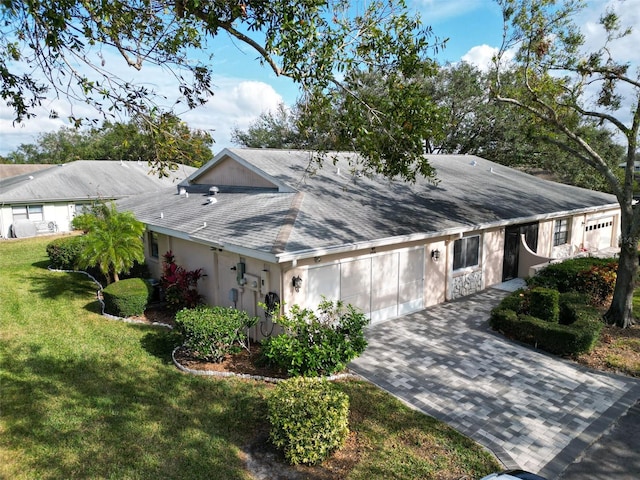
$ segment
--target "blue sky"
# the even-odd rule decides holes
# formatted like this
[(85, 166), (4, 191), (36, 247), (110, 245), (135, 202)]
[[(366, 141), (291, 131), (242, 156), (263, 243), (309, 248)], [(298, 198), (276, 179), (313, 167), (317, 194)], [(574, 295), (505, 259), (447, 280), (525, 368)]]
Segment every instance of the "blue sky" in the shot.
[[(286, 78), (277, 78), (269, 68), (256, 61), (257, 54), (242, 45), (234, 44), (224, 37), (211, 42), (210, 49), (214, 56), (213, 65), (215, 69), (213, 79), (215, 95), (205, 106), (180, 115), (191, 127), (210, 130), (216, 141), (214, 152), (231, 145), (230, 132), (235, 127), (245, 130), (262, 111), (274, 109), (280, 101), (290, 106), (297, 99), (298, 92), (294, 84)], [(489, 60), (494, 49), (501, 45), (502, 19), (499, 7), (494, 0), (408, 0), (409, 7), (419, 12), (424, 24), (432, 27), (435, 35), (441, 38), (449, 38), (446, 48), (435, 57), (442, 63), (465, 60), (480, 66)], [(30, 119), (19, 125), (13, 125), (11, 109), (0, 103), (0, 154), (6, 154), (22, 143), (35, 143), (38, 134), (56, 130), (67, 124), (61, 119), (54, 120), (47, 118), (47, 109), (43, 109), (35, 119)], [(606, 4), (624, 5), (626, 11), (633, 12), (632, 19), (636, 24), (640, 24), (640, 0), (590, 0), (590, 9), (585, 14), (584, 23), (587, 27), (594, 19), (588, 17), (591, 10), (601, 11)], [(139, 77), (146, 83), (160, 91), (168, 91), (170, 80), (168, 74), (144, 67)], [(85, 105), (71, 105), (63, 99), (53, 99), (46, 103), (46, 107), (59, 110), (63, 119), (73, 107), (75, 115), (91, 115)], [(128, 70), (126, 75), (133, 75)]]

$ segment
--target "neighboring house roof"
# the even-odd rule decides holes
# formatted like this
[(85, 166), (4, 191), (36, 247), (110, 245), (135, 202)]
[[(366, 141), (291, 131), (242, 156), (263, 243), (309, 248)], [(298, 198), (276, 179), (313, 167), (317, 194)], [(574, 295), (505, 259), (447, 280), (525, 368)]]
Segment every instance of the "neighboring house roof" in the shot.
[(0, 164), (0, 179), (8, 178), (41, 170), (49, 168), (53, 165), (50, 164)]
[(46, 169), (0, 180), (0, 203), (10, 204), (38, 202), (43, 203), (61, 201), (77, 201), (99, 199), (118, 199), (152, 191), (158, 191), (174, 185), (196, 171), (194, 167), (181, 166), (168, 177), (160, 179), (157, 174), (152, 173), (150, 168), (146, 162), (80, 160), (65, 164), (49, 165)]
[[(132, 210), (150, 229), (238, 251), (249, 248), (266, 259), (278, 257), (282, 260), (339, 250), (415, 240), (480, 228), (517, 223), (584, 210), (616, 206), (616, 198), (611, 195), (544, 180), (474, 156), (458, 155), (431, 155), (427, 157), (437, 172), (437, 184), (421, 178), (414, 183), (387, 179), (380, 175), (367, 176), (358, 173), (358, 156), (348, 153), (330, 154), (320, 167), (310, 152), (286, 150), (251, 149), (226, 149), (181, 184), (191, 195), (180, 195), (177, 189), (148, 194), (119, 202), (120, 208)], [(260, 187), (215, 183), (217, 170), (226, 162), (234, 162), (251, 174), (263, 180)], [(208, 203), (207, 194), (210, 184), (219, 188), (215, 203)]]

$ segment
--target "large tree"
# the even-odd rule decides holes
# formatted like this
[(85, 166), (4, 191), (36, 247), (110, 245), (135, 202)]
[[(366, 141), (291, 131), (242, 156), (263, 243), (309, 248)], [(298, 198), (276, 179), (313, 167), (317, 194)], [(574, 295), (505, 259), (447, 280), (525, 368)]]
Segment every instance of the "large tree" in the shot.
[(120, 160), (143, 161), (158, 165), (163, 164), (162, 174), (179, 163), (199, 167), (214, 157), (211, 148), (213, 141), (208, 132), (190, 128), (176, 116), (168, 113), (152, 120), (153, 125), (149, 125), (150, 117), (136, 117), (128, 122), (104, 122), (101, 126), (86, 130), (64, 127), (57, 131), (40, 134), (35, 144), (23, 144), (7, 155), (8, 161), (14, 163), (49, 163), (56, 164), (79, 160)]
[[(344, 0), (251, 0), (202, 2), (198, 0), (118, 0), (107, 2), (95, 0), (69, 0), (54, 2), (26, 0), (7, 0), (0, 3), (3, 19), (0, 41), (0, 94), (13, 107), (16, 120), (28, 118), (50, 90), (76, 101), (86, 101), (108, 116), (120, 110), (130, 114), (147, 114), (153, 110), (153, 92), (144, 84), (136, 84), (115, 74), (117, 70), (106, 53), (116, 51), (128, 66), (139, 70), (150, 64), (160, 65), (176, 76), (183, 103), (190, 107), (202, 104), (211, 95), (213, 64), (198, 53), (207, 51), (209, 43), (222, 34), (254, 50), (259, 60), (279, 76), (286, 76), (298, 84), (306, 95), (308, 109), (317, 111), (324, 106), (324, 95), (347, 87), (345, 77), (372, 70), (407, 74), (426, 58), (430, 47), (441, 45), (436, 38), (430, 46), (431, 30), (423, 26), (418, 17), (410, 14), (403, 0), (375, 0), (355, 3)], [(351, 109), (359, 108), (362, 125), (353, 131), (354, 143), (375, 168), (385, 169), (386, 162), (393, 163), (400, 156), (386, 148), (381, 155), (371, 147), (370, 133), (377, 125), (403, 120), (392, 112), (377, 111), (364, 99), (354, 100)], [(402, 149), (418, 141), (421, 131), (407, 132), (395, 126), (388, 133), (402, 133), (401, 142), (390, 142)], [(407, 124), (422, 121), (412, 116), (423, 112), (404, 108)], [(414, 148), (406, 153), (411, 160), (420, 161)], [(83, 119), (72, 114), (72, 122), (81, 123)], [(33, 67), (29, 70), (19, 69), (26, 63)], [(412, 135), (414, 142), (405, 141)]]
[[(629, 50), (617, 48), (617, 43), (632, 32), (622, 25), (622, 18), (613, 10), (603, 11), (599, 22), (603, 40), (599, 46), (588, 45), (576, 22), (576, 16), (586, 6), (581, 0), (498, 0), (502, 8), (505, 22), (505, 35), (503, 45), (495, 59), (496, 79), (494, 86), (494, 95), (497, 100), (535, 118), (552, 131), (547, 139), (597, 171), (605, 178), (621, 209), (621, 221), (620, 254), (616, 285), (611, 306), (605, 315), (606, 321), (625, 328), (633, 323), (632, 301), (638, 266), (638, 242), (640, 238), (640, 208), (633, 198), (634, 176), (634, 162), (638, 148), (640, 125), (640, 70), (634, 70), (624, 56)], [(584, 126), (595, 123), (608, 127), (625, 145), (625, 174), (622, 180), (607, 159), (608, 152), (597, 149), (597, 145), (584, 135)], [(520, 78), (516, 85), (502, 83), (502, 71), (513, 68), (514, 62)], [(507, 60), (506, 53), (516, 51), (514, 61)]]

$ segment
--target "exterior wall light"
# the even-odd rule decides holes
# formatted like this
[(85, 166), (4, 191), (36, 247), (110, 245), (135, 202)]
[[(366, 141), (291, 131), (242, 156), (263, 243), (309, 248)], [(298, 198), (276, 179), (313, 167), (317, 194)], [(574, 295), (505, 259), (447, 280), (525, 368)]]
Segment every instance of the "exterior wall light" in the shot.
[(438, 249), (434, 249), (431, 253), (431, 257), (434, 262), (438, 262), (440, 258), (440, 252)]
[(292, 279), (292, 284), (296, 292), (300, 292), (299, 291), (302, 285), (302, 280), (300, 276), (294, 276)]

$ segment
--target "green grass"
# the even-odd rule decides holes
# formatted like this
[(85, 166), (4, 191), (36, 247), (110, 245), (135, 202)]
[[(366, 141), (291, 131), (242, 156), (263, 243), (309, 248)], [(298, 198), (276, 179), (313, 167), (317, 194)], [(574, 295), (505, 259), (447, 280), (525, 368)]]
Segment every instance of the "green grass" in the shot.
[[(0, 242), (0, 478), (23, 479), (98, 478), (131, 479), (198, 479), (203, 478), (250, 479), (243, 463), (241, 450), (267, 429), (265, 398), (272, 386), (263, 383), (230, 379), (220, 380), (180, 374), (170, 362), (169, 353), (175, 339), (163, 329), (116, 322), (99, 316), (94, 284), (84, 275), (48, 272), (45, 247), (50, 239), (36, 239)], [(479, 477), (499, 468), (494, 459), (477, 445), (441, 423), (411, 410), (366, 382), (340, 382), (340, 386), (350, 397), (354, 430), (364, 448), (348, 478), (428, 478), (443, 472), (442, 478)]]

